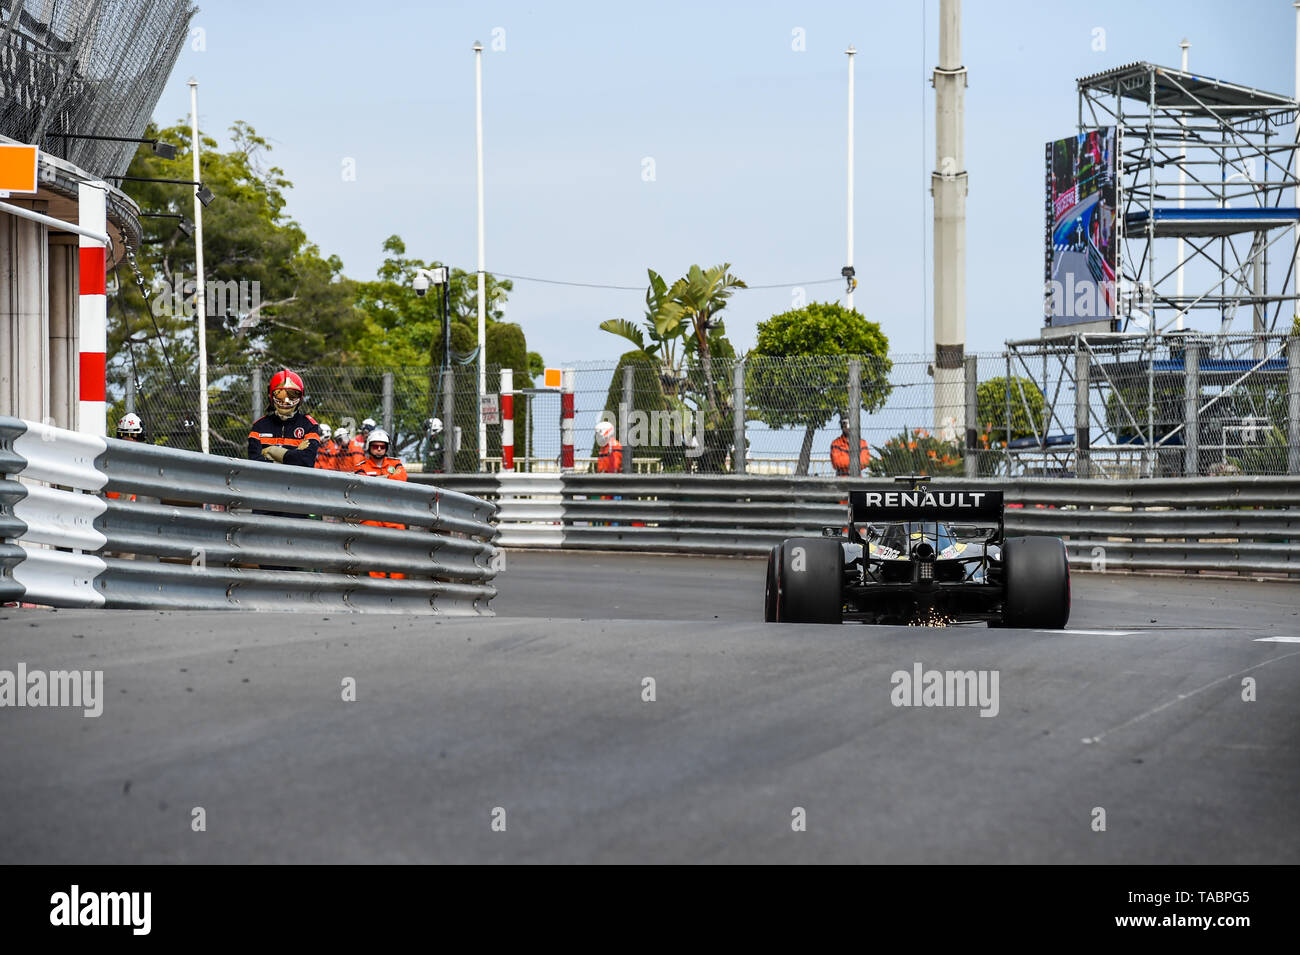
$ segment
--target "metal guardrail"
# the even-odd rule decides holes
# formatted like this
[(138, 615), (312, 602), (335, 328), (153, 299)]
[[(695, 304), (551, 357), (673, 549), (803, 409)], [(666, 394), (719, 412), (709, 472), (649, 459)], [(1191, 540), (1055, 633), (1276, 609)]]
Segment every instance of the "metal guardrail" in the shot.
[[(0, 416), (0, 599), (70, 607), (363, 611), (488, 616), (503, 553), (497, 544), (496, 505), (454, 490), (319, 470), (226, 458), (112, 439), (102, 439)], [(364, 525), (363, 520), (405, 525), (405, 529)]]
[[(823, 527), (845, 524), (848, 491), (870, 480), (683, 474), (645, 475), (498, 475), (439, 475), (445, 485), (498, 503), (502, 545), (517, 547), (541, 547), (759, 556), (785, 537), (821, 534)], [(1005, 524), (1008, 535), (1043, 534), (1065, 538), (1073, 567), (1100, 570), (1224, 572), (1300, 576), (1300, 477), (1226, 477), (1222, 478), (1113, 480), (1047, 479), (935, 479), (934, 488), (975, 486), (1001, 490), (1008, 505)]]

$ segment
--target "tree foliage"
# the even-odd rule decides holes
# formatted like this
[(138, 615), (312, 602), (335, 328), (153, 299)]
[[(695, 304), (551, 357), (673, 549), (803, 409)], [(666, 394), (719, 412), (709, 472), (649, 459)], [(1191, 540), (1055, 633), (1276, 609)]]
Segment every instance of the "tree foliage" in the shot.
[(746, 385), (749, 405), (761, 420), (773, 428), (800, 426), (805, 428), (796, 474), (807, 474), (815, 432), (848, 408), (848, 358), (860, 360), (861, 410), (871, 413), (883, 407), (891, 393), (888, 341), (878, 323), (869, 321), (860, 313), (835, 303), (815, 303), (777, 315), (759, 324), (757, 345), (747, 363)]
[[(334, 424), (380, 414), (382, 369), (395, 374), (394, 447), (403, 453), (421, 456), (427, 443), (425, 420), (441, 413), (441, 386), (436, 373), (443, 360), (441, 296), (437, 287), (421, 299), (411, 288), (416, 269), (438, 264), (407, 257), (405, 245), (396, 234), (384, 242), (385, 259), (373, 281), (347, 279), (338, 256), (324, 256), (285, 211), (290, 184), (282, 169), (267, 162), (270, 146), (251, 126), (239, 121), (231, 129), (232, 148), (223, 152), (214, 138), (204, 137), (200, 179), (217, 197), (203, 211), (211, 433), (214, 450), (239, 454), (244, 446), (250, 408), (247, 376), (237, 379), (233, 370), (252, 366), (323, 370), (308, 381), (309, 406)], [(177, 217), (193, 217), (191, 186), (127, 180), (123, 187), (141, 207), (144, 244), (132, 253), (140, 278), (124, 263), (111, 276), (108, 344), (113, 415), (123, 411), (123, 381), (136, 380), (136, 405), (152, 438), (183, 447), (198, 448), (197, 327), (194, 275), (195, 240), (177, 228)], [(461, 385), (472, 386), (445, 421), (449, 435), (454, 422), (463, 426), (465, 466), (477, 467), (477, 274), (453, 268), (448, 287), (453, 359)], [(527, 351), (522, 328), (504, 322), (502, 310), (513, 284), (486, 276), (488, 360), (515, 368), (515, 387), (528, 387), (542, 357)], [(190, 179), (192, 172), (189, 126), (178, 125), (145, 133), (176, 146), (177, 158), (166, 161), (142, 144), (127, 175), (148, 179)], [(499, 454), (499, 432), (491, 431), (492, 448)]]
[(1043, 434), (1045, 401), (1041, 389), (1030, 378), (1014, 377), (995, 377), (977, 385), (977, 427), (999, 442), (1007, 440), (1007, 405), (1009, 396), (1011, 409), (1010, 428), (1010, 441), (1034, 436), (1036, 425), (1038, 434)]

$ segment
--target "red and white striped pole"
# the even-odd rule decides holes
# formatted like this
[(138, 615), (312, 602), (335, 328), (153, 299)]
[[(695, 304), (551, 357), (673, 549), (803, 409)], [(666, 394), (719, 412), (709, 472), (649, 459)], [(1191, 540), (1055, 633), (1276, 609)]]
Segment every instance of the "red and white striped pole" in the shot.
[(501, 442), (502, 446), (502, 471), (514, 471), (514, 414), (513, 369), (503, 368), (500, 372), (500, 381), (502, 428)]
[(572, 470), (574, 466), (574, 408), (575, 374), (573, 369), (565, 369), (562, 374), (561, 401), (561, 470)]
[[(106, 436), (106, 260), (104, 243), (80, 234), (79, 239), (79, 294), (78, 330), (79, 366), (79, 412), (77, 428), (79, 432), (101, 437)], [(98, 233), (106, 233), (106, 187), (82, 182), (78, 189), (78, 223), (82, 228)]]

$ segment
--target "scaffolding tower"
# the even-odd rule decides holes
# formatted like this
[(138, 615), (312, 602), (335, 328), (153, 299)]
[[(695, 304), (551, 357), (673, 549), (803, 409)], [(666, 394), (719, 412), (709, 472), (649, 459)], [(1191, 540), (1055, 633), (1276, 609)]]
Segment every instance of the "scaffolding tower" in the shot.
[[(1189, 327), (1196, 316), (1201, 331), (1264, 333), (1289, 330), (1296, 311), (1297, 293), (1287, 291), (1295, 255), (1288, 255), (1286, 269), (1269, 270), (1269, 252), (1279, 241), (1288, 254), (1294, 247), (1285, 240), (1300, 220), (1296, 196), (1296, 99), (1141, 61), (1078, 79), (1078, 132), (1117, 126), (1121, 147), (1119, 175), (1119, 330), (1143, 331), (1152, 336)], [(1186, 289), (1184, 273), (1198, 281), (1199, 291)], [(1252, 318), (1235, 328), (1242, 305)]]
[[(1078, 133), (1118, 128), (1116, 324), (1110, 333), (1081, 328), (1045, 332), (1041, 339), (1007, 342), (1006, 415), (1028, 414), (1040, 391), (1042, 412), (1031, 439), (1008, 440), (1006, 473), (1119, 477), (1256, 473), (1300, 473), (1300, 340), (1288, 337), (1298, 309), (1294, 278), (1298, 208), (1296, 99), (1141, 61), (1078, 79)], [(1270, 252), (1279, 242), (1287, 266), (1269, 271)]]

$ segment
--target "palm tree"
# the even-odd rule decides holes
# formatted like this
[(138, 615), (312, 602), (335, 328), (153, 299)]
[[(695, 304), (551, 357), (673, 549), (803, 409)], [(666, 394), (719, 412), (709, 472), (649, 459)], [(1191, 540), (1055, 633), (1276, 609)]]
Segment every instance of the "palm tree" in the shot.
[(685, 288), (684, 280), (679, 279), (670, 288), (662, 277), (652, 269), (647, 269), (649, 283), (646, 293), (645, 329), (621, 317), (600, 322), (601, 329), (624, 338), (633, 343), (639, 350), (652, 357), (659, 365), (659, 379), (666, 395), (676, 395), (685, 379), (681, 372), (682, 353), (678, 351), (677, 340), (684, 337), (685, 326), (680, 323), (685, 308), (676, 300)]
[[(658, 364), (660, 381), (664, 396), (680, 409), (689, 410), (685, 402), (691, 396), (696, 406), (694, 413), (703, 415), (707, 433), (714, 433), (721, 414), (731, 409), (721, 408), (712, 368), (713, 352), (721, 347), (728, 356), (732, 353), (719, 315), (736, 289), (746, 288), (746, 284), (730, 272), (730, 263), (707, 269), (693, 265), (685, 276), (669, 286), (657, 272), (649, 270), (644, 329), (624, 319), (611, 319), (600, 324), (601, 329), (629, 340)], [(710, 457), (700, 465), (717, 468), (726, 454), (726, 447), (702, 449)], [(704, 372), (703, 387), (692, 385), (686, 367), (687, 361)]]

